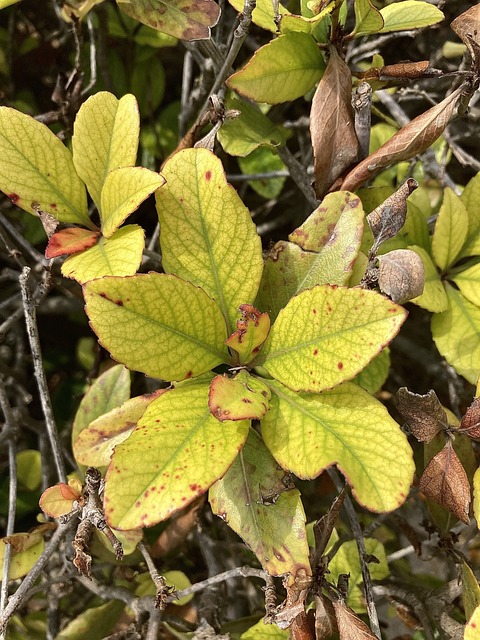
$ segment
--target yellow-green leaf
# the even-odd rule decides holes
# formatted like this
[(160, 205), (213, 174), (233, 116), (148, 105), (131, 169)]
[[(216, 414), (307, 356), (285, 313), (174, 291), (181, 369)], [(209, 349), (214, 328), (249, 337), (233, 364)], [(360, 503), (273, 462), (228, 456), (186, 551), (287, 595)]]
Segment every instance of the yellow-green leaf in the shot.
[(82, 464), (96, 467), (108, 465), (115, 446), (127, 439), (136, 426), (138, 421), (152, 401), (164, 392), (164, 388), (153, 393), (135, 397), (128, 400), (119, 406), (93, 420), (80, 434), (73, 445), (73, 452), (76, 460)]
[(20, 1), (21, 0), (0, 0), (0, 9), (2, 9), (12, 5)]
[(381, 403), (357, 385), (346, 383), (330, 391), (314, 394), (292, 391), (276, 381), (268, 380), (267, 384), (272, 389), (271, 409), (261, 421), (262, 433), (265, 442), (281, 467), (304, 479), (315, 478), (327, 467), (336, 464), (346, 477), (358, 502), (370, 510), (380, 512), (394, 510), (405, 501), (413, 478), (414, 467), (412, 453), (406, 437)]
[(107, 238), (111, 237), (128, 216), (139, 207), (144, 200), (165, 183), (164, 178), (157, 173), (142, 167), (123, 167), (110, 172), (106, 178), (101, 193), (101, 204), (100, 213), (102, 234)]
[(444, 19), (444, 14), (435, 6), (427, 2), (423, 2), (419, 0), (405, 0), (388, 5), (380, 10), (384, 23), (381, 33), (396, 31), (407, 30), (426, 27), (436, 24)]
[(432, 336), (441, 355), (455, 368), (457, 372), (465, 377), (471, 383), (475, 385), (480, 374), (480, 308), (472, 304), (458, 291), (446, 282), (446, 290), (448, 302), (448, 309), (440, 314), (435, 314), (432, 319)]
[(417, 253), (422, 260), (424, 267), (424, 290), (422, 294), (411, 301), (423, 308), (435, 313), (444, 312), (447, 308), (448, 304), (447, 297), (444, 286), (437, 269), (429, 253), (423, 248), (419, 246), (408, 247)]
[(291, 14), (287, 13), (282, 16), (280, 23), (280, 33), (285, 34), (291, 32), (300, 32), (315, 36), (317, 28), (333, 10), (335, 6), (335, 2), (331, 2), (316, 15), (312, 17), (306, 17), (299, 15)]
[(217, 23), (220, 13), (220, 7), (211, 0), (116, 0), (119, 7), (125, 14), (157, 30), (183, 40), (190, 40), (206, 39), (210, 37), (210, 28)]
[(37, 450), (25, 449), (16, 454), (17, 473), (17, 477), (19, 484), (32, 491), (40, 487), (42, 480), (42, 472), (41, 453)]
[(238, 307), (243, 303), (252, 303), (257, 292), (263, 268), (261, 242), (249, 212), (234, 189), (227, 182), (221, 162), (214, 154), (205, 149), (187, 149), (176, 154), (166, 163), (162, 172), (167, 182), (165, 186), (156, 193), (157, 208), (160, 221), (160, 238), (163, 266), (167, 273), (172, 273), (201, 287), (215, 300), (227, 322), (230, 334), (233, 330), (238, 314)]
[(372, 395), (380, 391), (388, 376), (390, 365), (390, 349), (387, 347), (366, 366), (352, 381), (358, 384)]
[(29, 116), (7, 107), (0, 107), (0, 189), (11, 199), (12, 203), (32, 214), (36, 215), (36, 211), (40, 210), (50, 214), (62, 222), (78, 223), (91, 229), (95, 228), (88, 216), (85, 186), (76, 173), (70, 152), (48, 127)]
[(124, 96), (119, 100), (112, 94), (108, 92), (99, 92), (89, 98), (81, 107), (77, 115), (74, 125), (74, 133), (72, 143), (74, 164), (78, 174), (86, 184), (89, 192), (98, 209), (101, 204), (101, 191), (108, 174), (115, 169), (122, 167), (133, 167), (136, 159), (139, 137), (139, 114), (137, 102), (134, 96), (130, 94)]
[(452, 279), (456, 284), (465, 298), (478, 307), (480, 307), (480, 262), (472, 266), (461, 271), (455, 275)]
[(459, 196), (457, 196), (453, 190), (447, 187), (444, 193), (444, 198), (438, 215), (432, 240), (432, 252), (436, 263), (443, 272), (453, 264), (459, 255), (467, 236), (468, 230), (468, 215), (464, 204)]
[(213, 512), (224, 520), (242, 538), (255, 554), (265, 571), (272, 575), (295, 573), (302, 567), (310, 575), (309, 555), (305, 525), (305, 516), (299, 494), (283, 470), (279, 468), (257, 433), (252, 430), (242, 451), (224, 477), (212, 486), (209, 493), (209, 499)]
[(325, 285), (307, 290), (294, 297), (279, 314), (262, 349), (258, 362), (275, 378), (293, 390), (318, 391), (332, 387), (355, 376), (394, 338), (406, 317), (406, 310), (375, 292), (357, 289), (349, 289)]
[(461, 577), (463, 590), (462, 597), (466, 618), (469, 619), (477, 607), (480, 606), (480, 587), (477, 578), (468, 564), (463, 559), (461, 562)]
[(464, 635), (464, 640), (478, 640), (480, 625), (480, 606), (477, 606), (466, 625)]
[(135, 274), (140, 265), (144, 247), (144, 231), (139, 225), (129, 225), (117, 230), (110, 238), (101, 237), (96, 245), (78, 254), (73, 255), (66, 259), (61, 268), (62, 274), (66, 277), (75, 279), (81, 284), (94, 279), (109, 275), (126, 276)]
[(480, 529), (480, 466), (476, 471), (473, 478), (473, 513), (475, 518), (477, 522), (477, 528)]
[(150, 526), (165, 519), (203, 493), (220, 477), (226, 472), (246, 440), (250, 422), (246, 421), (220, 423), (210, 412), (208, 406), (209, 380), (182, 385), (165, 393), (151, 403), (132, 434), (128, 439), (116, 447), (106, 478), (105, 499), (105, 513), (110, 524), (117, 529), (129, 529)]
[[(328, 565), (329, 574), (328, 579), (332, 582), (337, 583), (340, 574), (349, 574), (347, 604), (358, 613), (366, 613), (365, 598), (361, 589), (363, 582), (362, 572), (357, 544), (355, 540), (349, 540), (341, 545)], [(382, 580), (389, 575), (389, 571), (385, 549), (383, 544), (379, 541), (373, 538), (364, 538), (366, 553), (375, 557), (379, 562), (372, 562), (368, 565), (370, 576), (373, 581)]]
[(268, 334), (270, 327), (270, 319), (267, 313), (260, 313), (254, 306), (245, 304), (240, 306), (241, 317), (236, 321), (237, 329), (226, 341), (228, 347), (235, 350), (239, 355), (239, 360), (241, 364), (248, 364), (258, 353), (261, 345), (265, 340)]
[(461, 257), (480, 255), (480, 171), (476, 176), (469, 181), (462, 194), (461, 199), (467, 209), (468, 217), (468, 236), (461, 253)]
[(287, 629), (281, 629), (275, 624), (266, 624), (263, 618), (251, 627), (240, 636), (240, 640), (288, 640), (290, 636), (290, 631)]
[(118, 600), (112, 600), (99, 606), (87, 608), (79, 614), (64, 627), (56, 637), (56, 640), (82, 640), (87, 637), (91, 640), (101, 640), (110, 634), (113, 630), (117, 621), (125, 608), (125, 603)]
[(381, 13), (371, 4), (370, 0), (355, 0), (354, 4), (355, 16), (355, 22), (354, 35), (358, 37), (381, 31), (384, 26), (384, 20)]
[[(257, 0), (252, 15), (252, 19), (253, 23), (264, 29), (268, 30), (274, 33), (278, 30), (274, 20), (274, 8), (271, 0)], [(238, 12), (242, 12), (244, 9), (244, 0), (229, 0), (229, 2)], [(278, 5), (278, 14), (281, 16), (289, 11), (280, 2)]]
[(228, 352), (224, 342), (227, 336), (224, 318), (214, 301), (201, 289), (172, 275), (149, 273), (126, 278), (111, 277), (87, 283), (84, 288), (87, 312), (93, 329), (97, 334), (102, 345), (111, 352), (112, 356), (130, 368), (164, 380), (179, 380), (197, 376), (228, 360)]
[(252, 58), (243, 69), (232, 75), (227, 81), (228, 86), (241, 94), (258, 102), (265, 102), (269, 104), (276, 104), (293, 100), (302, 96), (311, 89), (323, 74), (325, 67), (324, 59), (313, 38), (308, 34), (292, 32), (281, 36), (257, 50)]
[(260, 419), (267, 411), (269, 407), (270, 389), (257, 377), (251, 376), (246, 370), (242, 370), (236, 376), (218, 375), (212, 381), (209, 394), (209, 407), (212, 414), (220, 421), (231, 420), (245, 420)]
[(3, 575), (3, 566), (7, 540), (11, 545), (11, 550), (9, 572), (8, 576), (9, 580), (14, 580), (22, 577), (27, 574), (43, 552), (45, 545), (42, 533), (38, 529), (28, 533), (16, 533), (6, 538), (0, 538), (0, 575)]

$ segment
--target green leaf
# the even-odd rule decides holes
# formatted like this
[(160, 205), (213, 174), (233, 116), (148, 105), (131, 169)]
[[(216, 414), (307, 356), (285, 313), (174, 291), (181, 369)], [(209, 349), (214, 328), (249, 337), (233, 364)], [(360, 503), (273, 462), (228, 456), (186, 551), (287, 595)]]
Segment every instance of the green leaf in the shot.
[(411, 195), (407, 200), (407, 213), (405, 223), (399, 234), (405, 236), (406, 248), (410, 245), (418, 245), (427, 251), (431, 251), (431, 241), (426, 217), (424, 212), (414, 203), (410, 201)]
[(335, 6), (335, 2), (330, 2), (321, 12), (314, 16), (310, 17), (306, 17), (299, 15), (285, 13), (282, 17), (280, 23), (280, 32), (284, 34), (292, 32), (300, 32), (311, 35), (315, 37), (318, 28), (321, 25), (333, 10)]
[(448, 309), (442, 313), (433, 316), (431, 326), (433, 339), (441, 355), (455, 368), (457, 372), (465, 377), (471, 383), (475, 385), (480, 374), (480, 309), (465, 299), (460, 293), (446, 282), (446, 290), (448, 302)]
[(370, 0), (354, 0), (355, 22), (354, 35), (358, 37), (381, 31), (384, 26), (384, 20), (381, 13), (371, 4)]
[(468, 230), (468, 215), (465, 206), (459, 196), (457, 196), (451, 188), (445, 188), (444, 197), (437, 219), (432, 240), (432, 250), (435, 261), (442, 272), (448, 269), (455, 261), (459, 255), (467, 236)]
[[(252, 15), (252, 19), (253, 23), (264, 29), (268, 30), (274, 33), (277, 31), (277, 26), (274, 20), (274, 10), (272, 0), (257, 0)], [(244, 9), (244, 0), (229, 0), (229, 2), (238, 12), (242, 12)], [(289, 12), (280, 2), (278, 5), (278, 11), (279, 15), (282, 15)]]
[(0, 538), (0, 575), (3, 575), (3, 566), (6, 547), (6, 543), (10, 541), (11, 547), (10, 564), (9, 568), (8, 579), (13, 580), (20, 578), (26, 575), (39, 558), (44, 550), (45, 545), (43, 537), (44, 528), (39, 527), (28, 533), (15, 533), (9, 537)]
[[(285, 170), (285, 165), (279, 156), (269, 148), (265, 147), (259, 147), (247, 156), (238, 158), (238, 163), (243, 174), (252, 174)], [(273, 199), (278, 197), (282, 190), (287, 177), (276, 177), (261, 179), (249, 180), (248, 185), (257, 193), (265, 199)]]
[(93, 420), (106, 413), (125, 402), (130, 396), (130, 373), (123, 365), (116, 365), (106, 371), (96, 379), (88, 389), (85, 394), (76, 413), (72, 428), (72, 446), (78, 437), (81, 431), (87, 427)]
[(394, 510), (405, 501), (412, 481), (414, 469), (411, 449), (405, 436), (382, 404), (357, 385), (346, 383), (330, 391), (314, 394), (292, 391), (276, 381), (268, 380), (267, 384), (272, 389), (271, 409), (261, 421), (262, 435), (266, 444), (281, 467), (304, 479), (315, 478), (327, 467), (336, 464), (346, 477), (358, 502), (369, 510), (380, 512)]
[(384, 26), (381, 33), (422, 28), (436, 24), (444, 19), (444, 14), (435, 6), (427, 2), (423, 2), (419, 0), (406, 0), (388, 5), (380, 10), (382, 16), (384, 21)]
[(470, 267), (465, 269), (457, 274), (452, 279), (458, 287), (467, 300), (478, 307), (480, 307), (480, 262)]
[(66, 277), (75, 279), (82, 284), (88, 281), (108, 275), (127, 276), (135, 274), (141, 263), (144, 246), (144, 231), (139, 225), (128, 225), (118, 230), (109, 238), (101, 237), (97, 244), (83, 252), (73, 255), (66, 259), (61, 268), (62, 274)]
[(471, 179), (465, 188), (461, 196), (461, 199), (467, 209), (468, 219), (468, 234), (467, 239), (461, 253), (461, 257), (480, 255), (480, 172), (475, 177)]
[(288, 640), (290, 636), (290, 631), (281, 629), (276, 624), (266, 624), (262, 618), (256, 624), (251, 627), (240, 636), (240, 640)]
[(260, 146), (265, 145), (272, 148), (284, 144), (286, 134), (280, 126), (274, 123), (254, 104), (237, 97), (229, 97), (226, 102), (226, 109), (239, 111), (240, 115), (235, 118), (227, 118), (218, 132), (218, 139), (226, 153), (235, 156), (245, 157)]
[(144, 200), (165, 183), (165, 179), (157, 173), (142, 167), (125, 167), (114, 170), (108, 174), (101, 192), (101, 205), (100, 212), (102, 234), (109, 239), (130, 214), (137, 209)]
[(324, 59), (313, 38), (306, 34), (293, 32), (281, 36), (257, 50), (252, 58), (243, 69), (232, 75), (227, 81), (228, 86), (239, 93), (258, 102), (265, 102), (269, 104), (276, 104), (293, 100), (302, 96), (311, 89), (323, 74), (325, 67)]
[(466, 562), (462, 559), (461, 564), (461, 577), (463, 590), (462, 597), (466, 618), (469, 619), (475, 610), (480, 604), (480, 587), (476, 577), (472, 570)]
[(355, 376), (393, 339), (406, 317), (405, 310), (376, 292), (356, 289), (339, 288), (326, 285), (307, 290), (294, 297), (278, 315), (257, 362), (265, 368), (269, 374), (293, 390), (318, 391), (332, 387)]
[(247, 371), (243, 370), (233, 377), (222, 375), (216, 376), (211, 383), (209, 397), (209, 407), (211, 412), (219, 421), (234, 420), (232, 421), (259, 419), (268, 411), (269, 406), (270, 390), (258, 377), (251, 376)]
[(388, 376), (390, 365), (390, 349), (387, 347), (366, 366), (352, 381), (358, 384), (372, 395), (380, 391)]
[(55, 134), (50, 131), (48, 127), (29, 116), (7, 107), (0, 107), (0, 189), (11, 199), (12, 203), (35, 216), (37, 209), (50, 214), (62, 222), (77, 223), (92, 229), (96, 228), (88, 216), (85, 186), (76, 173), (70, 152)]
[[(347, 604), (358, 613), (366, 613), (365, 598), (361, 589), (363, 585), (363, 579), (358, 549), (357, 544), (355, 540), (349, 540), (341, 545), (328, 565), (328, 580), (337, 583), (340, 574), (349, 574), (348, 593)], [(389, 570), (384, 545), (379, 541), (373, 538), (364, 538), (366, 553), (375, 557), (380, 563), (372, 562), (368, 564), (370, 576), (373, 581), (382, 580), (390, 574)]]
[(87, 637), (91, 640), (101, 640), (111, 633), (114, 628), (117, 621), (125, 608), (125, 603), (117, 600), (111, 600), (105, 604), (95, 607), (88, 608), (77, 616), (56, 636), (56, 640), (82, 640)]
[(23, 450), (16, 454), (17, 474), (17, 480), (21, 485), (30, 491), (34, 491), (40, 487), (42, 481), (41, 462), (41, 456), (40, 451), (34, 450)]
[(309, 555), (305, 525), (305, 515), (298, 490), (294, 488), (283, 470), (279, 468), (257, 433), (252, 430), (242, 451), (224, 477), (210, 488), (209, 499), (213, 512), (224, 520), (245, 542), (254, 552), (265, 571), (272, 575), (295, 574), (302, 566), (310, 575)]
[(208, 39), (210, 35), (210, 28), (217, 23), (220, 13), (220, 8), (216, 3), (210, 0), (116, 0), (119, 7), (125, 14), (157, 30), (183, 40), (190, 40)]
[(87, 283), (84, 288), (87, 315), (103, 346), (110, 351), (113, 357), (130, 368), (164, 380), (179, 380), (197, 376), (228, 360), (228, 352), (224, 342), (227, 336), (224, 319), (215, 302), (202, 290), (189, 283), (171, 275), (148, 273), (127, 278), (111, 277)]
[(209, 381), (200, 381), (182, 385), (165, 393), (151, 403), (132, 434), (127, 440), (116, 447), (106, 478), (105, 499), (105, 513), (110, 524), (119, 529), (133, 529), (152, 525), (165, 519), (203, 493), (220, 477), (226, 472), (246, 440), (250, 423), (246, 421), (220, 423), (210, 412), (208, 406)]
[(214, 154), (205, 149), (187, 149), (175, 154), (165, 165), (162, 172), (168, 183), (156, 193), (157, 208), (160, 222), (160, 239), (163, 267), (167, 273), (172, 273), (201, 287), (214, 299), (225, 317), (230, 334), (235, 326), (239, 304), (252, 302), (257, 292), (263, 268), (261, 242), (249, 212), (234, 189), (227, 183), (221, 162)]
[(447, 297), (444, 286), (437, 269), (431, 258), (429, 253), (423, 248), (418, 246), (410, 246), (409, 248), (417, 253), (420, 257), (424, 265), (424, 274), (425, 278), (424, 285), (424, 290), (422, 294), (411, 301), (424, 309), (436, 313), (446, 311), (448, 304)]
[(72, 141), (73, 155), (73, 160), (77, 173), (85, 183), (92, 198), (99, 210), (101, 205), (101, 191), (108, 174), (115, 169), (122, 167), (133, 167), (136, 159), (139, 137), (139, 114), (137, 102), (134, 96), (130, 94), (124, 96), (119, 100), (112, 94), (108, 92), (99, 92), (92, 96), (81, 106), (74, 123), (74, 133)]
[(166, 390), (161, 389), (151, 394), (147, 394), (129, 399), (123, 404), (100, 416), (90, 423), (80, 434), (73, 445), (73, 453), (77, 461), (84, 465), (97, 467), (108, 465), (115, 446), (127, 439), (136, 426), (139, 420), (151, 402)]

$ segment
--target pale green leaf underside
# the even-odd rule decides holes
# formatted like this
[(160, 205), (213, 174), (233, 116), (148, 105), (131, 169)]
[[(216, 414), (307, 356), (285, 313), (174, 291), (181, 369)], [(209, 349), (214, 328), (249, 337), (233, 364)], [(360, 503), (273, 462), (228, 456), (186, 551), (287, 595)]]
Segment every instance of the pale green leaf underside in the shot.
[(426, 250), (419, 246), (412, 246), (408, 248), (417, 253), (422, 260), (424, 267), (424, 275), (425, 279), (424, 286), (424, 290), (422, 294), (410, 301), (429, 311), (436, 313), (442, 312), (446, 310), (448, 305), (445, 289), (437, 269), (430, 255)]
[(160, 223), (160, 240), (164, 269), (203, 288), (217, 303), (229, 326), (229, 334), (234, 330), (240, 304), (252, 302), (257, 292), (263, 268), (260, 239), (249, 213), (236, 192), (227, 182), (221, 162), (214, 154), (205, 149), (187, 149), (174, 155), (166, 164), (162, 172), (167, 182), (156, 194), (157, 207)]
[(360, 36), (381, 31), (384, 25), (384, 21), (380, 12), (371, 4), (370, 0), (355, 0), (354, 4), (355, 16), (355, 27), (354, 32), (356, 36)]
[(152, 273), (125, 278), (108, 278), (87, 283), (84, 289), (86, 308), (92, 327), (97, 334), (102, 345), (111, 352), (113, 357), (130, 368), (164, 380), (179, 380), (197, 376), (228, 360), (229, 356), (224, 342), (227, 337), (225, 323), (221, 313), (214, 301), (202, 290), (187, 282), (170, 275)]
[(432, 239), (432, 252), (436, 263), (443, 272), (453, 264), (460, 253), (466, 239), (468, 230), (468, 215), (465, 206), (459, 196), (456, 195), (452, 189), (446, 187), (443, 201), (439, 211)]
[(38, 209), (50, 214), (60, 221), (79, 224), (92, 228), (96, 228), (88, 217), (85, 187), (75, 171), (70, 152), (48, 127), (29, 116), (7, 107), (0, 107), (0, 189), (19, 207), (32, 214)]
[(249, 421), (221, 423), (212, 416), (208, 407), (209, 382), (187, 384), (166, 392), (150, 405), (130, 437), (116, 448), (107, 475), (105, 495), (105, 512), (110, 525), (120, 529), (129, 529), (150, 526), (165, 519), (203, 493), (227, 470), (243, 445), (248, 435)]
[(278, 315), (260, 355), (259, 363), (275, 378), (293, 390), (320, 391), (334, 386), (355, 376), (394, 338), (406, 316), (405, 310), (379, 294), (372, 291), (349, 289), (324, 285), (307, 290), (294, 297)]
[(457, 274), (452, 278), (460, 290), (467, 300), (478, 307), (480, 307), (480, 264), (476, 264)]
[(139, 225), (128, 225), (118, 230), (109, 238), (101, 237), (96, 245), (80, 253), (73, 255), (66, 259), (61, 268), (62, 274), (66, 277), (75, 279), (82, 284), (88, 281), (110, 275), (121, 276), (127, 276), (135, 274), (140, 265), (144, 247), (144, 231)]
[(404, 0), (406, 1), (396, 2), (385, 7), (380, 10), (382, 16), (384, 21), (384, 26), (381, 33), (396, 31), (415, 29), (430, 26), (444, 20), (444, 14), (435, 6), (427, 2), (423, 2), (419, 0)]
[(468, 301), (462, 294), (447, 283), (446, 288), (448, 303), (448, 309), (442, 313), (433, 316), (431, 325), (433, 338), (440, 353), (452, 366), (472, 384), (476, 384), (480, 373), (480, 308)]
[(97, 93), (86, 101), (79, 110), (74, 125), (74, 133), (72, 141), (73, 159), (78, 174), (86, 184), (89, 192), (96, 206), (100, 209), (102, 188), (108, 174), (115, 169), (122, 167), (131, 167), (135, 165), (139, 138), (139, 114), (137, 102), (134, 96), (130, 94), (124, 96), (119, 100), (112, 94), (106, 91)]
[(262, 433), (265, 442), (279, 464), (299, 477), (304, 479), (315, 478), (326, 468), (335, 464), (346, 477), (358, 502), (370, 510), (380, 512), (394, 510), (405, 501), (413, 478), (414, 468), (411, 449), (405, 436), (382, 404), (357, 385), (346, 383), (333, 390), (317, 394), (294, 392), (275, 381), (267, 381), (272, 390), (271, 409), (261, 421)]
[(296, 99), (302, 96), (313, 87), (323, 74), (325, 67), (324, 59), (313, 38), (308, 34), (292, 32), (281, 36), (259, 49), (243, 69), (232, 75), (227, 81), (228, 86), (239, 93), (256, 101), (276, 104)]
[(140, 204), (158, 188), (162, 186), (165, 181), (163, 177), (157, 173), (142, 167), (123, 167), (110, 172), (107, 177), (101, 192), (101, 207), (100, 212), (102, 234), (107, 237), (111, 237), (128, 216), (138, 208)]
[(284, 471), (280, 469), (257, 433), (252, 431), (239, 455), (224, 477), (210, 488), (209, 499), (214, 513), (224, 519), (233, 530), (238, 533), (255, 554), (265, 570), (271, 575), (294, 573), (302, 566), (310, 574), (308, 543), (305, 525), (305, 516), (298, 490), (292, 488), (288, 489), (283, 483)]

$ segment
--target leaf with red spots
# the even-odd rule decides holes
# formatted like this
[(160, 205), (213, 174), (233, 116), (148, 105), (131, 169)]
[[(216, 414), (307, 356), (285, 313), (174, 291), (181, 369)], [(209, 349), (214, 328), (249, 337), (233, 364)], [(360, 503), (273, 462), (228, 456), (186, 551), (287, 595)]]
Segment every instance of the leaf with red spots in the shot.
[(357, 385), (346, 383), (330, 391), (314, 394), (292, 391), (274, 380), (265, 381), (272, 391), (269, 411), (261, 421), (262, 434), (266, 444), (281, 467), (290, 471), (302, 479), (316, 478), (324, 469), (336, 464), (341, 472), (345, 475), (357, 501), (370, 510), (380, 512), (393, 510), (401, 505), (406, 499), (413, 477), (414, 468), (411, 449), (405, 436), (382, 404)]
[(467, 623), (465, 627), (464, 638), (463, 640), (478, 640), (480, 629), (480, 605), (475, 610)]
[(295, 574), (302, 568), (310, 575), (309, 553), (305, 525), (305, 516), (299, 493), (286, 473), (277, 465), (257, 433), (252, 430), (242, 451), (224, 477), (212, 486), (209, 493), (209, 499), (213, 512), (224, 520), (235, 532), (239, 534), (256, 555), (264, 570), (272, 575)]
[(190, 41), (210, 38), (210, 28), (217, 23), (220, 13), (220, 7), (212, 0), (116, 0), (120, 9), (129, 16), (156, 30), (169, 34), (177, 38)]
[(295, 296), (279, 314), (256, 362), (264, 367), (269, 374), (293, 390), (301, 390), (317, 392), (332, 387), (355, 376), (394, 338), (406, 317), (404, 309), (375, 292), (324, 285), (314, 287)]
[(211, 413), (208, 406), (209, 381), (201, 380), (184, 383), (162, 395), (151, 403), (129, 438), (116, 447), (106, 477), (105, 500), (105, 514), (110, 525), (121, 530), (134, 529), (152, 525), (167, 518), (202, 494), (220, 477), (224, 475), (242, 447), (247, 437), (250, 421), (220, 423)]
[(237, 329), (226, 341), (226, 345), (235, 350), (239, 354), (240, 364), (248, 364), (258, 353), (269, 332), (270, 326), (270, 319), (267, 313), (260, 313), (256, 308), (251, 305), (244, 304), (240, 306), (241, 316), (237, 321)]
[(49, 259), (63, 255), (69, 255), (83, 251), (95, 245), (101, 233), (80, 228), (68, 228), (60, 231), (51, 236), (44, 255)]
[(214, 378), (210, 387), (209, 400), (210, 411), (219, 421), (232, 420), (260, 419), (267, 411), (269, 407), (270, 390), (259, 377), (251, 376), (247, 371), (243, 370), (233, 377), (229, 377), (225, 375), (219, 375)]
[(108, 465), (115, 446), (127, 439), (150, 403), (157, 397), (167, 390), (161, 389), (153, 393), (131, 398), (121, 405), (95, 419), (80, 434), (73, 445), (73, 451), (76, 461), (84, 465), (97, 467)]

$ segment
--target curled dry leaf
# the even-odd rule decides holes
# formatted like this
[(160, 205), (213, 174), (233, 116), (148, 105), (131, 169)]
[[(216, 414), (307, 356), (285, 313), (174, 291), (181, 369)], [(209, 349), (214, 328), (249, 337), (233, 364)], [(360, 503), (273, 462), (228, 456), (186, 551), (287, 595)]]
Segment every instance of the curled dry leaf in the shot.
[(335, 48), (331, 47), (329, 61), (325, 72), (319, 83), (312, 102), (310, 118), (310, 127), (314, 158), (315, 191), (318, 199), (322, 198), (338, 177), (357, 159), (359, 148), (354, 126), (354, 117), (351, 103), (352, 91), (352, 84), (350, 70), (338, 54)]
[(412, 178), (408, 178), (400, 187), (399, 189), (390, 196), (367, 216), (367, 220), (373, 234), (375, 241), (371, 251), (375, 253), (381, 243), (396, 236), (397, 234), (404, 225), (407, 211), (407, 199), (412, 192), (418, 187), (418, 182)]
[(419, 483), (419, 487), (426, 497), (438, 503), (464, 523), (469, 524), (470, 490), (469, 482), (464, 468), (453, 448), (450, 440), (442, 450), (431, 459), (424, 471)]
[(421, 395), (410, 392), (406, 387), (402, 387), (397, 391), (396, 398), (396, 405), (399, 412), (406, 422), (412, 434), (421, 442), (430, 442), (438, 432), (448, 427), (448, 421), (446, 413), (434, 391), (430, 390), (427, 394)]
[(368, 626), (342, 601), (338, 600), (333, 602), (333, 605), (336, 617), (338, 627), (338, 631), (340, 640), (377, 640), (377, 639)]
[(316, 607), (315, 614), (315, 630), (316, 640), (327, 640), (334, 634), (338, 634), (338, 629), (335, 614), (332, 603), (327, 597), (322, 594), (315, 596)]
[(473, 439), (480, 440), (480, 397), (476, 397), (473, 402), (466, 411), (462, 419), (458, 430)]
[(356, 166), (345, 178), (341, 186), (342, 190), (354, 191), (386, 168), (401, 161), (408, 160), (414, 156), (422, 153), (431, 146), (436, 139), (441, 135), (454, 115), (456, 107), (464, 88), (459, 87), (440, 103), (425, 112), (400, 129), (396, 134), (377, 150)]
[(474, 65), (478, 66), (480, 63), (480, 5), (476, 4), (456, 18), (451, 24), (451, 28), (459, 37), (467, 47), (470, 53)]
[(379, 257), (379, 269), (378, 282), (380, 290), (398, 304), (402, 304), (422, 294), (424, 288), (425, 278), (423, 261), (418, 254), (411, 250), (405, 249), (398, 249), (390, 252)]

